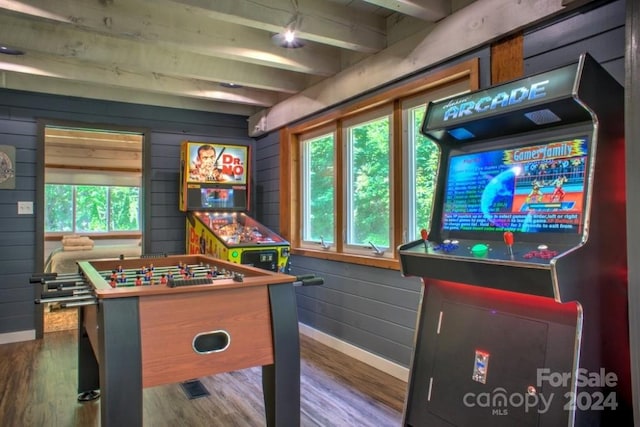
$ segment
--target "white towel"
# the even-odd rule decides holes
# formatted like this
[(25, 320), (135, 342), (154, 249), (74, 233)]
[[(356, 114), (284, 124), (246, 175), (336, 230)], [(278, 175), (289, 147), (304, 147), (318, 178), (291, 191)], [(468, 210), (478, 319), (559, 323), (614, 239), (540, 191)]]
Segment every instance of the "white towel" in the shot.
[(65, 250), (71, 250), (67, 248), (77, 247), (81, 247), (84, 249), (76, 249), (79, 250), (86, 250), (86, 246), (89, 249), (93, 248), (94, 244), (93, 240), (87, 236), (73, 235), (65, 235), (62, 239), (62, 245)]
[(63, 249), (65, 251), (82, 251), (91, 250), (93, 249), (93, 245), (76, 245), (72, 246), (64, 246)]

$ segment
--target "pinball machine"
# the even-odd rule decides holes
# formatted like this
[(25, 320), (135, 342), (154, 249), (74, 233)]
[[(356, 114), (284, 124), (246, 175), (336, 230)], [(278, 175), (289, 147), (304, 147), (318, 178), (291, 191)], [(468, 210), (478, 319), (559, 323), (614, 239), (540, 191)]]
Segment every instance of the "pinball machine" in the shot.
[(438, 144), (441, 154), (431, 225), (423, 230), (421, 239), (399, 246), (402, 275), (421, 277), (423, 282), (403, 426), (545, 426), (632, 425), (627, 305), (624, 147), (624, 92), (622, 86), (587, 53), (576, 62), (536, 75), (429, 104), (421, 132)]
[(288, 268), (290, 247), (289, 242), (248, 215), (250, 204), (250, 176), (249, 172), (250, 152), (247, 146), (184, 141), (181, 146), (180, 210), (186, 212), (186, 252), (190, 254), (206, 254), (235, 263), (249, 265), (273, 271), (285, 272)]

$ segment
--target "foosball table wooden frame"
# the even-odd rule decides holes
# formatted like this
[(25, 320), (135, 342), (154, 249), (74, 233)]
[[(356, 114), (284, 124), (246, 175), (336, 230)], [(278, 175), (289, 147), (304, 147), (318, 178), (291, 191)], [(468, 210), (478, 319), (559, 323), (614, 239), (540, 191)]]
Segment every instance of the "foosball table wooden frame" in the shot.
[[(298, 426), (300, 422), (300, 357), (297, 313), (294, 287), (297, 277), (231, 263), (200, 255), (182, 255), (163, 257), (78, 262), (79, 272), (95, 293), (96, 303), (79, 307), (78, 390), (80, 394), (100, 390), (102, 426), (142, 426), (143, 388), (184, 381), (261, 365), (266, 418), (267, 426)], [(179, 264), (216, 266), (218, 270), (234, 271), (234, 275), (212, 280), (210, 284), (172, 287), (160, 284), (111, 288), (104, 275), (120, 266), (125, 269), (136, 269), (151, 262), (158, 269)]]

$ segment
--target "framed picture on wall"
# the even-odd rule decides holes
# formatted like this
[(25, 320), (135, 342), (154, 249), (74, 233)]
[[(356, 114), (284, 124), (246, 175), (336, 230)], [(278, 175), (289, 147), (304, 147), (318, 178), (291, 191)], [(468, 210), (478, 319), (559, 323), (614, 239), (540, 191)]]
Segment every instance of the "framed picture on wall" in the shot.
[(0, 145), (0, 189), (15, 189), (15, 147), (13, 146)]

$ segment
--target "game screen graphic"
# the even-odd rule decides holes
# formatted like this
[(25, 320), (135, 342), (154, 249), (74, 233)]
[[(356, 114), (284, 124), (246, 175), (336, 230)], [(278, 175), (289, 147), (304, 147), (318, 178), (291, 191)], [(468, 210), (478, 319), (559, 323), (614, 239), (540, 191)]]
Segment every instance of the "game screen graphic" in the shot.
[(587, 137), (535, 144), (519, 147), (451, 156), (445, 188), (442, 230), (454, 232), (514, 231), (528, 233), (581, 233), (583, 224), (587, 154)]
[(196, 143), (188, 142), (188, 171), (187, 176), (189, 182), (196, 182), (246, 184), (248, 183), (247, 175), (248, 147), (242, 146), (227, 145), (208, 143)]
[(235, 211), (242, 211), (247, 209), (247, 191), (246, 186), (239, 186), (217, 185), (206, 184), (198, 185), (190, 184), (187, 193), (188, 207), (190, 210), (211, 209), (215, 209)]
[(201, 207), (206, 208), (229, 209), (235, 207), (234, 202), (234, 190), (231, 188), (201, 188)]

